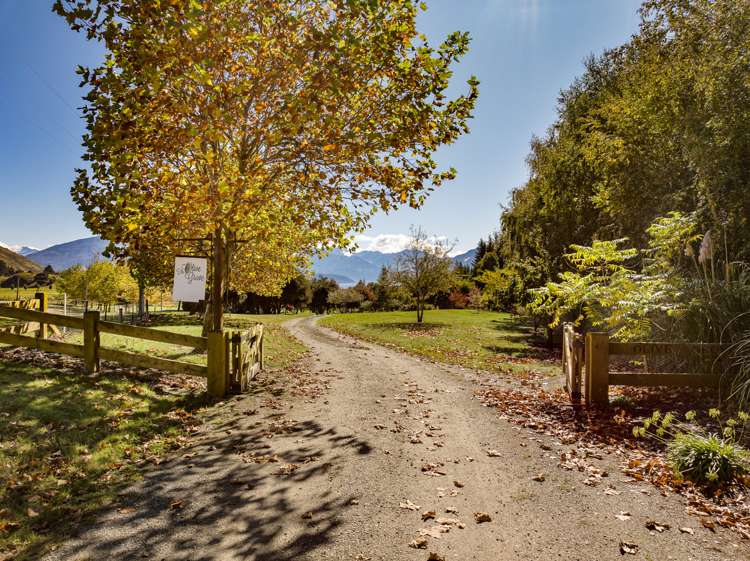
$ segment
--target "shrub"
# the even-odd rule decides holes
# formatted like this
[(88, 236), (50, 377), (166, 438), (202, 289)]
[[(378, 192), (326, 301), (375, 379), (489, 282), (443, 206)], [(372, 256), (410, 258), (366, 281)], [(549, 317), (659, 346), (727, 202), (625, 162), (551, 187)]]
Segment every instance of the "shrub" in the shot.
[(719, 410), (711, 409), (708, 414), (713, 423), (717, 423), (717, 428), (713, 433), (694, 424), (696, 416), (694, 412), (686, 413), (685, 422), (678, 421), (674, 413), (661, 414), (658, 410), (639, 427), (634, 427), (634, 435), (641, 437), (651, 436), (666, 445), (668, 463), (678, 476), (702, 486), (717, 488), (739, 480), (743, 476), (750, 473), (750, 452), (740, 444), (744, 434), (744, 429), (750, 417), (745, 412), (739, 412), (736, 418), (731, 418), (721, 424)]

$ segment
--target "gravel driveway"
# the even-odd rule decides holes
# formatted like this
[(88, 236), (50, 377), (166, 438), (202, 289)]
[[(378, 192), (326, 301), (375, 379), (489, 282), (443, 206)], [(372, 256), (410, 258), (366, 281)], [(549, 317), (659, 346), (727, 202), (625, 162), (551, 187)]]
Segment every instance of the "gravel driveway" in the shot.
[[(49, 556), (47, 560), (299, 560), (479, 560), (574, 560), (599, 561), (617, 559), (701, 561), (750, 559), (750, 547), (736, 535), (718, 528), (716, 534), (700, 526), (697, 518), (686, 515), (682, 498), (662, 495), (648, 484), (628, 482), (619, 470), (616, 457), (591, 460), (608, 473), (607, 486), (584, 486), (584, 474), (557, 468), (561, 444), (505, 422), (474, 399), (471, 379), (460, 369), (438, 366), (374, 345), (362, 343), (317, 326), (315, 318), (301, 318), (285, 325), (313, 351), (294, 375), (318, 381), (319, 396), (299, 385), (297, 394), (270, 399), (267, 394), (248, 395), (226, 402), (206, 423), (193, 444), (171, 460), (151, 470), (93, 525)], [(649, 519), (671, 527), (662, 532), (645, 528)]]

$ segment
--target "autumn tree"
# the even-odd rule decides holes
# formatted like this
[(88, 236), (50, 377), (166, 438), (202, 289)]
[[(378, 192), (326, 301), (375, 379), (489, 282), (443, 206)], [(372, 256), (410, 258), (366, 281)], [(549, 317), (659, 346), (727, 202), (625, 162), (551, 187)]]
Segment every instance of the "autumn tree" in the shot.
[(84, 142), (89, 169), (80, 170), (72, 192), (88, 226), (132, 257), (136, 246), (159, 244), (178, 252), (182, 239), (211, 238), (213, 258), (210, 328), (222, 329), (222, 297), (228, 284), (242, 291), (277, 293), (311, 255), (348, 245), (350, 232), (364, 228), (373, 212), (407, 204), (417, 209), (431, 190), (456, 175), (453, 169), (439, 169), (432, 154), (465, 133), (478, 94), (476, 78), (468, 80), (468, 92), (452, 99), (447, 96), (453, 66), (468, 50), (469, 39), (466, 33), (452, 33), (435, 49), (415, 27), (419, 3), (414, 0), (226, 0), (175, 2), (148, 0), (56, 0), (54, 9), (75, 28), (106, 45), (106, 60), (100, 67), (78, 69), (87, 92), (84, 112), (88, 130)]
[(398, 282), (413, 298), (416, 309), (418, 324), (423, 321), (424, 309), (429, 300), (438, 293), (450, 289), (452, 264), (448, 254), (451, 249), (443, 240), (430, 238), (421, 228), (412, 228), (410, 241), (408, 247), (397, 260), (395, 267), (395, 275)]

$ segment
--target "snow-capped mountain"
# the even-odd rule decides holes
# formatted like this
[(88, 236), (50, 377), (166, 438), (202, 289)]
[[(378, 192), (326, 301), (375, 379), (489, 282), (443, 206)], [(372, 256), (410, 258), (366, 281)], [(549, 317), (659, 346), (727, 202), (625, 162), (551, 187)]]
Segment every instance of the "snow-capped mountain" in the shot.
[(0, 247), (7, 249), (22, 256), (27, 256), (33, 253), (40, 251), (40, 249), (38, 248), (28, 246), (16, 245), (11, 245), (1, 242), (0, 243)]

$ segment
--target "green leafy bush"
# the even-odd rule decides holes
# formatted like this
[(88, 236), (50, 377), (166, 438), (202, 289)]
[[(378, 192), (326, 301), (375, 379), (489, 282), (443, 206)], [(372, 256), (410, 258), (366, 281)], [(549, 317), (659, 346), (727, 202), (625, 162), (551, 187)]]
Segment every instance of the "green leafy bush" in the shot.
[(750, 473), (750, 453), (740, 443), (744, 435), (744, 430), (750, 418), (747, 413), (739, 412), (735, 418), (731, 418), (722, 423), (719, 409), (710, 409), (709, 416), (717, 426), (716, 430), (711, 432), (694, 424), (696, 416), (694, 412), (686, 413), (685, 422), (678, 421), (674, 413), (663, 414), (659, 411), (655, 411), (650, 418), (646, 419), (641, 427), (634, 427), (634, 435), (640, 437), (652, 437), (665, 444), (667, 449), (667, 461), (676, 474), (685, 479), (706, 487), (717, 488), (733, 482)]

